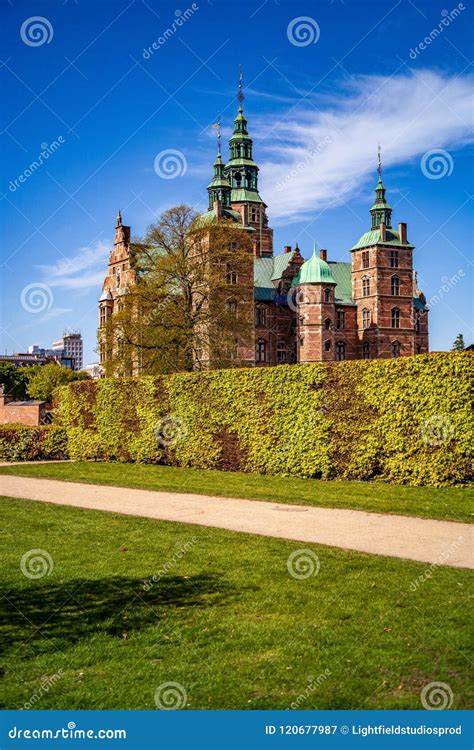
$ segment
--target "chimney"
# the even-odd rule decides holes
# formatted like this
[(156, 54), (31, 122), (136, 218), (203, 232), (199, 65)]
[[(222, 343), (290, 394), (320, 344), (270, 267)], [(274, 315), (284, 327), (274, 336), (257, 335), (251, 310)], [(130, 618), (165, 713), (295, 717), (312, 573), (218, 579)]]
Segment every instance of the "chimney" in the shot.
[(405, 223), (399, 223), (398, 226), (398, 230), (400, 241), (401, 243), (406, 244), (407, 242), (407, 224)]
[(384, 242), (386, 241), (386, 227), (385, 223), (382, 222), (380, 225), (380, 231), (381, 241)]
[(292, 248), (291, 249), (291, 245), (287, 245), (285, 246), (284, 246), (283, 250), (285, 254), (288, 253), (290, 253)]
[(327, 250), (325, 249), (320, 249), (320, 254), (319, 252), (320, 258), (321, 260), (326, 261), (327, 261)]

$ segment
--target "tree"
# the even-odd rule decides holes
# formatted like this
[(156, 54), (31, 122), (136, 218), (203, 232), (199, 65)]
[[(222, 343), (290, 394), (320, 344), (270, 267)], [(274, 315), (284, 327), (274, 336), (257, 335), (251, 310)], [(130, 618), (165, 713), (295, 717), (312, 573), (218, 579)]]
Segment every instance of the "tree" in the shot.
[(83, 371), (76, 372), (62, 367), (53, 363), (36, 368), (36, 372), (31, 376), (27, 389), (28, 395), (34, 399), (50, 402), (52, 401), (54, 389), (61, 385), (78, 380), (89, 379), (89, 374)]
[(131, 261), (137, 275), (137, 281), (120, 301), (118, 311), (113, 314), (99, 335), (107, 350), (106, 375), (152, 374), (239, 365), (238, 348), (250, 335), (253, 312), (253, 260), (251, 235), (241, 225), (227, 219), (205, 221), (184, 204), (164, 212), (157, 223), (150, 226), (145, 237), (132, 243)]
[(459, 333), (456, 338), (453, 344), (451, 351), (464, 351), (465, 347), (465, 343), (464, 341), (463, 334)]
[(2, 362), (0, 365), (0, 384), (3, 384), (5, 393), (12, 395), (16, 400), (25, 400), (27, 397), (27, 388), (30, 377), (39, 369), (35, 366), (31, 367), (17, 367), (9, 362)]

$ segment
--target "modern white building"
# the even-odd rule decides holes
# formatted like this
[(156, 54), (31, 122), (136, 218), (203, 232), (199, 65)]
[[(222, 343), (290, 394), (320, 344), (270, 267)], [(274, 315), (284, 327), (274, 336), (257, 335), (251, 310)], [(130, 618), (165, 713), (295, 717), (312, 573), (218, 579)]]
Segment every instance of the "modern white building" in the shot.
[(82, 337), (80, 332), (70, 332), (66, 331), (62, 338), (52, 343), (52, 349), (57, 353), (62, 350), (64, 357), (73, 359), (74, 364), (73, 369), (77, 371), (83, 369), (83, 344)]

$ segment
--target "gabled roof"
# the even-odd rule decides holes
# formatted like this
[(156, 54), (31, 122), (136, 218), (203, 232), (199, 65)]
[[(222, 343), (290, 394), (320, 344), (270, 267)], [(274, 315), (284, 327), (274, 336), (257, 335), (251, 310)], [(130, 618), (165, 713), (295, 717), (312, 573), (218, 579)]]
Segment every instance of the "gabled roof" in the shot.
[(249, 202), (260, 203), (266, 205), (262, 199), (257, 191), (255, 191), (243, 188), (233, 188), (231, 192), (231, 199), (232, 203), (237, 202)]

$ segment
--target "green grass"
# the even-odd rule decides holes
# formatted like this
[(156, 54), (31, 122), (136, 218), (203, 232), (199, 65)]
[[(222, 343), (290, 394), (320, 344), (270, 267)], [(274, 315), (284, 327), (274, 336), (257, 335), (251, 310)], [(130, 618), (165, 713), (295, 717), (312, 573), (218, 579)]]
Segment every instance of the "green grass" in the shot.
[[(0, 634), (7, 650), (1, 698), (2, 708), (20, 708), (36, 694), (38, 709), (154, 709), (155, 688), (169, 681), (180, 683), (187, 692), (189, 709), (284, 709), (302, 696), (301, 709), (421, 709), (420, 691), (433, 681), (447, 682), (454, 694), (453, 709), (473, 705), (469, 693), (469, 647), (470, 635), (468, 603), (470, 571), (437, 567), (419, 586), (414, 584), (428, 567), (417, 563), (310, 545), (320, 559), (320, 573), (303, 580), (292, 579), (287, 570), (288, 555), (303, 544), (186, 525), (2, 498), (2, 569), (5, 581)], [(51, 574), (35, 580), (25, 577), (19, 568), (22, 555), (32, 549), (46, 550), (55, 564)], [(180, 560), (176, 555), (177, 545), (184, 545), (195, 536), (197, 540)], [(41, 689), (42, 681), (60, 673), (60, 679), (47, 691)], [(159, 580), (146, 592), (142, 585), (155, 574)], [(168, 573), (159, 579), (158, 573), (168, 561)]]
[(48, 478), (80, 482), (176, 492), (185, 492), (270, 501), (289, 504), (300, 504), (326, 507), (360, 509), (368, 511), (472, 522), (474, 517), (473, 487), (430, 488), (388, 484), (380, 482), (324, 481), (286, 477), (277, 477), (207, 470), (188, 469), (156, 465), (113, 463), (66, 462), (46, 464), (0, 467), (0, 473)]

